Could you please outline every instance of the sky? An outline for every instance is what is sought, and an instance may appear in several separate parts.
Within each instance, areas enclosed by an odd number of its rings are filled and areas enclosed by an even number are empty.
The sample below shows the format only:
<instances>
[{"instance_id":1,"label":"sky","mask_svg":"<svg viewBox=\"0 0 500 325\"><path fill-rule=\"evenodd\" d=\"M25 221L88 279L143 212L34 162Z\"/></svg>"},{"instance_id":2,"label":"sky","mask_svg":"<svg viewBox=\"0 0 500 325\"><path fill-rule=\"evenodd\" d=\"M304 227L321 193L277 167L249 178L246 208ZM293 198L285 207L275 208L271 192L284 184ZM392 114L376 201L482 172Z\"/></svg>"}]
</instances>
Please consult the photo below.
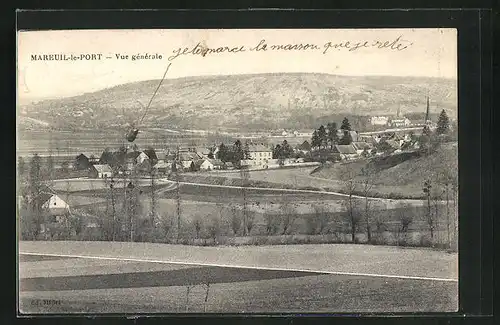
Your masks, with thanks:
<instances>
[{"instance_id":1,"label":"sky","mask_svg":"<svg viewBox=\"0 0 500 325\"><path fill-rule=\"evenodd\" d=\"M457 34L455 29L310 29L250 30L226 29L222 30L80 30L58 31L19 31L17 39L18 96L20 100L33 100L71 96L94 91L126 83L161 78L168 64L171 63L166 79L191 76L286 72L311 72L344 75L379 75L436 77L457 78ZM205 56L191 54L181 55L169 60L179 48L190 50L198 44L212 49L222 47L244 49L238 52L209 53ZM101 54L101 60L53 61L33 60L32 56L60 54L79 56L83 54ZM309 50L272 50L270 45L309 44ZM158 59L131 60L133 55L154 55ZM268 45L267 50L253 50L262 40ZM116 59L117 54L128 55L128 59ZM356 43L367 46L353 49ZM379 48L384 43L389 46ZM325 46L329 49L324 54Z\"/></svg>"}]
</instances>

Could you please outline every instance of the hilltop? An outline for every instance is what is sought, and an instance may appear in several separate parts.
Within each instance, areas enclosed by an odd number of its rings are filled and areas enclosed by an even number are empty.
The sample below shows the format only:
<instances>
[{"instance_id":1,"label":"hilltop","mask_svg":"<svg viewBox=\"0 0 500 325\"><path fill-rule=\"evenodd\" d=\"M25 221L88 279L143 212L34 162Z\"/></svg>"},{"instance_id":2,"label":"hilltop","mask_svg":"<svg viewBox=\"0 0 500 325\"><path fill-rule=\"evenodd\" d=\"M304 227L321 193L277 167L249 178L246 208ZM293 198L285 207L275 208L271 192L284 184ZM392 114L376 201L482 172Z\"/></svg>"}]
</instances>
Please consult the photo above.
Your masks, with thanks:
<instances>
[{"instance_id":1,"label":"hilltop","mask_svg":"<svg viewBox=\"0 0 500 325\"><path fill-rule=\"evenodd\" d=\"M444 108L452 118L456 117L457 103L456 80L448 79L413 77L392 77L388 76L372 77L344 76L314 73L281 73L271 74L204 76L164 80L143 121L142 127L155 127L195 129L234 129L247 130L289 128L312 128L325 119L338 119L346 115L365 116L379 114L394 115L400 105L402 114L421 113L425 111L426 95L431 97L431 108L436 112ZM150 80L125 84L73 97L47 100L21 106L22 116L49 123L52 127L64 127L81 128L120 127L140 119L148 102L160 80Z\"/></svg>"},{"instance_id":2,"label":"hilltop","mask_svg":"<svg viewBox=\"0 0 500 325\"><path fill-rule=\"evenodd\" d=\"M362 183L363 178L361 170L366 167L370 172L375 192L379 186L383 190L384 194L393 193L403 193L408 196L417 197L422 196L422 186L425 179L430 179L434 180L440 172L446 171L454 173L458 178L458 146L456 142L442 144L435 152L430 155L423 155L403 154L386 157L375 158L371 160L364 160L355 162L347 163L354 176L356 182ZM315 170L312 174L313 176L327 179L340 180L342 173L346 171L342 163L341 164L326 165Z\"/></svg>"}]
</instances>

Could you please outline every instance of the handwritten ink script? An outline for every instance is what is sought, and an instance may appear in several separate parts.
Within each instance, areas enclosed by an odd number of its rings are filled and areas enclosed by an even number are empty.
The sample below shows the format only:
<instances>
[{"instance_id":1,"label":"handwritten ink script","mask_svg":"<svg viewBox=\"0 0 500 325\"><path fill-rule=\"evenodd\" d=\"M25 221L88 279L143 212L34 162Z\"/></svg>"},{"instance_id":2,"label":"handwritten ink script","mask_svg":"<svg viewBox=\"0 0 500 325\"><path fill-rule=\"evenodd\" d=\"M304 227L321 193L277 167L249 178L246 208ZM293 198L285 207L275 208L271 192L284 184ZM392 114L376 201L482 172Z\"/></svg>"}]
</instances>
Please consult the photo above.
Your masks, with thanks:
<instances>
[{"instance_id":1,"label":"handwritten ink script","mask_svg":"<svg viewBox=\"0 0 500 325\"><path fill-rule=\"evenodd\" d=\"M321 45L310 43L284 44L270 44L263 38L258 44L248 47L244 45L228 46L222 46L214 48L207 47L204 43L200 42L193 47L178 48L173 51L173 55L169 56L167 60L172 61L180 56L191 55L200 55L204 57L210 54L215 54L230 53L234 54L242 52L256 52L279 51L320 51L324 54L337 50L346 50L350 52L357 51L370 48L375 49L386 49L394 51L402 51L412 46L412 42L404 39L402 35L392 40L375 40L328 42Z\"/></svg>"},{"instance_id":2,"label":"handwritten ink script","mask_svg":"<svg viewBox=\"0 0 500 325\"><path fill-rule=\"evenodd\" d=\"M172 55L168 56L168 61L172 61L183 56L200 56L205 57L209 55L225 54L236 54L244 52L260 53L273 52L318 52L324 54L341 51L353 52L368 49L396 51L402 51L407 49L413 45L411 41L405 40L401 34L397 38L386 40L338 41L329 41L322 44L309 43L283 44L274 44L262 39L256 44L247 45L243 44L214 47L209 47L203 42L198 42L194 47L180 47L173 50ZM107 60L130 61L162 60L165 56L160 53L149 53L144 53L37 53L30 54L31 61L66 61L70 62L79 61L98 61Z\"/></svg>"}]
</instances>

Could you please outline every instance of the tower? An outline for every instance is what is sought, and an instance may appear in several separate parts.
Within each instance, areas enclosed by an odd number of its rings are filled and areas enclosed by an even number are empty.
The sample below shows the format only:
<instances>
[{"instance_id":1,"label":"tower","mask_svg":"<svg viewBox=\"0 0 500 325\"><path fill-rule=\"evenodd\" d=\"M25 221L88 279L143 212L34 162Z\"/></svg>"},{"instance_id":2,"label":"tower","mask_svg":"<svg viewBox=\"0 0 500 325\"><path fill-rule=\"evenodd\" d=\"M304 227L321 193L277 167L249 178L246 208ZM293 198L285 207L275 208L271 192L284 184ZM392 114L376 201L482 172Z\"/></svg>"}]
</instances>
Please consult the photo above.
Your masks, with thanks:
<instances>
[{"instance_id":1,"label":"tower","mask_svg":"<svg viewBox=\"0 0 500 325\"><path fill-rule=\"evenodd\" d=\"M398 106L397 114L397 118L401 117L400 116L400 113L401 105Z\"/></svg>"}]
</instances>

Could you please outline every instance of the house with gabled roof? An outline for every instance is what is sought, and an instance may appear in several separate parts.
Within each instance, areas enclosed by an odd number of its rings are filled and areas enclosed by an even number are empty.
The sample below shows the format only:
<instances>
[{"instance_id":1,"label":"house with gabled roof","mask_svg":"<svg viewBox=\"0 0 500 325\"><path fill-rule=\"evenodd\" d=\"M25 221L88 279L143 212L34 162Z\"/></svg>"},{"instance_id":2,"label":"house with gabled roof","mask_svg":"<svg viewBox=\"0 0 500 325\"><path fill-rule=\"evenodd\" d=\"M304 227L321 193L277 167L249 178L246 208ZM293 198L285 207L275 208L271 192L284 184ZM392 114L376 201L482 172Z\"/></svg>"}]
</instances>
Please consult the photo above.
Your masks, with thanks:
<instances>
[{"instance_id":1,"label":"house with gabled roof","mask_svg":"<svg viewBox=\"0 0 500 325\"><path fill-rule=\"evenodd\" d=\"M356 151L358 155L362 154L365 151L370 152L373 147L374 146L369 143L363 142L353 142L352 145Z\"/></svg>"},{"instance_id":2,"label":"house with gabled roof","mask_svg":"<svg viewBox=\"0 0 500 325\"><path fill-rule=\"evenodd\" d=\"M97 164L90 167L90 173L91 177L98 178L108 178L112 177L113 173L113 172L110 166L106 164Z\"/></svg>"},{"instance_id":3,"label":"house with gabled roof","mask_svg":"<svg viewBox=\"0 0 500 325\"><path fill-rule=\"evenodd\" d=\"M333 152L334 153L338 154L342 160L347 160L354 159L358 157L358 152L357 154L356 150L352 144L350 145L335 145Z\"/></svg>"}]
</instances>

